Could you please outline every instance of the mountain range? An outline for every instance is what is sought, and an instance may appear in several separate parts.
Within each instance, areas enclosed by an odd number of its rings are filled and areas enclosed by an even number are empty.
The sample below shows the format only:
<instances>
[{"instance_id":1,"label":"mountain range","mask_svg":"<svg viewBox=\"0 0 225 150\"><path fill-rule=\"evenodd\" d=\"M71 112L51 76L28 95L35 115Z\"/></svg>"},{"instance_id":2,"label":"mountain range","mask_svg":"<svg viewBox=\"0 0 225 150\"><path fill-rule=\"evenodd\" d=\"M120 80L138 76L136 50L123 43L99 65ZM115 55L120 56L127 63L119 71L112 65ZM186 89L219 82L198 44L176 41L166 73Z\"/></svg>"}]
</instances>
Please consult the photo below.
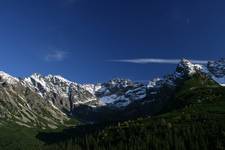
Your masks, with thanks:
<instances>
[{"instance_id":1,"label":"mountain range","mask_svg":"<svg viewBox=\"0 0 225 150\"><path fill-rule=\"evenodd\" d=\"M14 77L2 71L0 73L0 110L1 124L6 124L9 122L13 122L28 127L39 127L44 129L49 128L55 128L66 125L71 118L76 118L80 122L89 123L112 120L118 120L156 114L164 110L162 110L175 91L177 87L183 83L183 81L191 77L196 74L201 74L221 86L225 86L225 59L221 59L217 61L209 61L207 65L194 64L190 61L186 59L182 59L174 72L161 78L157 78L145 83L134 82L127 79L114 79L104 83L92 84L80 84L66 79L58 75L51 75L45 76L36 73L26 78L20 78Z\"/></svg>"}]
</instances>

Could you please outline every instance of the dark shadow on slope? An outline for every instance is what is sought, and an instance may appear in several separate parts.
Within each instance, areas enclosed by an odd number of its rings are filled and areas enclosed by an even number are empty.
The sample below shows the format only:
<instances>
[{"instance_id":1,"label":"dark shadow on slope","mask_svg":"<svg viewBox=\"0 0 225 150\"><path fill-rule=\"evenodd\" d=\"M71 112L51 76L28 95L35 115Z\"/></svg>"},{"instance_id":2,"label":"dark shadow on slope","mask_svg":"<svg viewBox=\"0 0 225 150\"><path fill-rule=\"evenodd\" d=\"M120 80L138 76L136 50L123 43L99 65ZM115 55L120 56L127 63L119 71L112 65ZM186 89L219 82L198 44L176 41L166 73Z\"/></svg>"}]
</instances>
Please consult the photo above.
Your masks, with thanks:
<instances>
[{"instance_id":1,"label":"dark shadow on slope","mask_svg":"<svg viewBox=\"0 0 225 150\"><path fill-rule=\"evenodd\" d=\"M36 138L42 141L46 144L51 144L63 142L68 140L73 139L77 137L82 138L86 138L84 137L90 134L94 134L97 133L102 130L107 126L112 125L114 125L114 123L111 123L109 122L107 123L96 124L82 125L72 128L67 128L61 131L53 131L39 132L36 136Z\"/></svg>"}]
</instances>

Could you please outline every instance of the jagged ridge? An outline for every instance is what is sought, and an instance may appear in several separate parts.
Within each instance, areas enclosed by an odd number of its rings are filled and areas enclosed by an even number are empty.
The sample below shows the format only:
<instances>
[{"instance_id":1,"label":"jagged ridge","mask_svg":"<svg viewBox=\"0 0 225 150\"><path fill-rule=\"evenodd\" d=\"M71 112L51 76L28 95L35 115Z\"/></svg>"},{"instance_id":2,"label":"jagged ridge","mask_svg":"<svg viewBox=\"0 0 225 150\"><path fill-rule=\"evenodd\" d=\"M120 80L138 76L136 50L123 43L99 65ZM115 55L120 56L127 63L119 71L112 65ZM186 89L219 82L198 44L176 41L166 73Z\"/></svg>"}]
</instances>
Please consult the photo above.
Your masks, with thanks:
<instances>
[{"instance_id":1,"label":"jagged ridge","mask_svg":"<svg viewBox=\"0 0 225 150\"><path fill-rule=\"evenodd\" d=\"M94 108L105 107L114 107L118 109L129 106L129 105L139 101L144 101L153 102L157 100L156 96L160 91L162 87L173 88L177 86L179 80L184 79L198 73L204 74L219 84L223 86L225 85L225 60L223 59L213 62L209 62L206 66L197 64L193 64L189 61L183 58L180 63L179 63L175 72L162 78L157 78L149 82L149 84L138 83L125 79L114 79L102 84L79 84L68 80L58 75L53 75L43 76L36 73L24 79L19 79L11 76L4 72L0 72L0 87L1 107L0 105L1 113L1 118L6 118L6 120L16 120L19 124L29 126L56 127L60 124L64 124L64 120L68 120L68 116L72 115L73 110L82 105Z\"/></svg>"}]
</instances>

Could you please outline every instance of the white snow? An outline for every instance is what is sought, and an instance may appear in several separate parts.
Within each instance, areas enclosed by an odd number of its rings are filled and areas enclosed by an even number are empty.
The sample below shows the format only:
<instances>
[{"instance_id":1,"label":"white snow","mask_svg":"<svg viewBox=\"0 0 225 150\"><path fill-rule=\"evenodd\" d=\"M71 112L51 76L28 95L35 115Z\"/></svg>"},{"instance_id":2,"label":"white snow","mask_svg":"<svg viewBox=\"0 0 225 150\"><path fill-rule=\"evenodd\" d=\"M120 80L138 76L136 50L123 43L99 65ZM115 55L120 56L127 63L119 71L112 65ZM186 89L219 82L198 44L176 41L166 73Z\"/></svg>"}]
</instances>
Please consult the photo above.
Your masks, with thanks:
<instances>
[{"instance_id":1,"label":"white snow","mask_svg":"<svg viewBox=\"0 0 225 150\"><path fill-rule=\"evenodd\" d=\"M84 84L80 86L89 92L94 95L96 91L96 86L93 84Z\"/></svg>"},{"instance_id":2,"label":"white snow","mask_svg":"<svg viewBox=\"0 0 225 150\"><path fill-rule=\"evenodd\" d=\"M129 98L126 98L124 95L120 96L119 96L115 94L109 96L105 96L101 98L100 99L101 103L105 104L106 105L114 105L118 107L127 106L130 102Z\"/></svg>"},{"instance_id":3,"label":"white snow","mask_svg":"<svg viewBox=\"0 0 225 150\"><path fill-rule=\"evenodd\" d=\"M37 74L32 74L34 75L31 75L32 80L33 79L43 87L46 91L50 91L50 89L49 89L47 84L43 77L41 75ZM31 79L27 79L30 80L31 83ZM37 86L36 84L35 86Z\"/></svg>"},{"instance_id":4,"label":"white snow","mask_svg":"<svg viewBox=\"0 0 225 150\"><path fill-rule=\"evenodd\" d=\"M192 62L186 59L182 59L180 64L178 64L182 67L183 64L183 67L186 67L184 68L188 70L188 74L191 75L197 72L195 71L197 70L201 70L202 69L202 65L190 63Z\"/></svg>"},{"instance_id":5,"label":"white snow","mask_svg":"<svg viewBox=\"0 0 225 150\"><path fill-rule=\"evenodd\" d=\"M192 75L199 71L208 75L215 81L221 85L221 86L225 86L225 61L211 62L210 67L212 67L213 71L205 66L204 65L194 64L189 60L183 59L179 65L181 71L176 70L176 72L161 79L159 78L154 79L146 85L135 83L129 80L119 79L115 79L108 82L104 84L78 84L74 82L70 81L59 75L53 75L43 76L39 74L34 74L31 76L22 80L22 84L29 87L35 91L35 92L44 97L46 92L50 92L55 93L63 97L68 97L70 88L74 91L80 93L74 95L74 99L79 99L73 104L77 105L81 104L85 104L89 105L90 101L98 101L100 105L94 105L90 104L90 106L112 105L120 107L122 106L126 106L132 102L138 100L140 100L146 97L146 89L156 89L160 87L164 84L174 86L176 86L175 81L179 78L183 78L185 74ZM1 75L3 81L6 81L10 83L15 83L19 82L19 79L13 77L3 72L0 72L0 77ZM79 94L83 92L87 93L87 91L92 94L87 94L89 96L82 98L84 99L80 99ZM157 94L157 90L151 90L150 94ZM100 98L95 95L101 95Z\"/></svg>"},{"instance_id":6,"label":"white snow","mask_svg":"<svg viewBox=\"0 0 225 150\"><path fill-rule=\"evenodd\" d=\"M157 78L153 79L151 82L150 80L147 86L149 88L153 88L157 86L157 82L163 79Z\"/></svg>"},{"instance_id":7,"label":"white snow","mask_svg":"<svg viewBox=\"0 0 225 150\"><path fill-rule=\"evenodd\" d=\"M109 96L105 96L101 98L100 99L101 102L107 104L111 104L115 102L116 101L117 101L118 96L114 94L114 95Z\"/></svg>"},{"instance_id":8,"label":"white snow","mask_svg":"<svg viewBox=\"0 0 225 150\"><path fill-rule=\"evenodd\" d=\"M19 81L19 79L8 74L2 71L0 71L0 76L2 81L3 79L3 82L6 82L10 84L17 84Z\"/></svg>"},{"instance_id":9,"label":"white snow","mask_svg":"<svg viewBox=\"0 0 225 150\"><path fill-rule=\"evenodd\" d=\"M58 82L56 81L55 80L56 79L57 79L61 82L66 83L68 85L73 84L77 84L71 81L66 79L60 75L49 75L45 77L46 79L51 80L49 79L54 79L54 80L54 82Z\"/></svg>"}]
</instances>

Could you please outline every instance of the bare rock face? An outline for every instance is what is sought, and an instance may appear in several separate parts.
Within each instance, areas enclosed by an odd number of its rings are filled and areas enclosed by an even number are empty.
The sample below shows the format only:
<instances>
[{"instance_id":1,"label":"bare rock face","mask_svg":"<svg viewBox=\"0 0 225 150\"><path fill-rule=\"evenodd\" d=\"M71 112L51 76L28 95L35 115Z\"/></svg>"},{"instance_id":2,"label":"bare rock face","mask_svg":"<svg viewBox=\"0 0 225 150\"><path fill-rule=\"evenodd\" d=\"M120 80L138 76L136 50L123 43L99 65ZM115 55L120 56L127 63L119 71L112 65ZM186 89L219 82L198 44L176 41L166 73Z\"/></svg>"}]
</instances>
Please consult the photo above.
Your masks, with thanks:
<instances>
[{"instance_id":1,"label":"bare rock face","mask_svg":"<svg viewBox=\"0 0 225 150\"><path fill-rule=\"evenodd\" d=\"M225 59L223 58L217 61L210 61L207 66L209 71L216 77L220 78L225 76Z\"/></svg>"},{"instance_id":2,"label":"bare rock face","mask_svg":"<svg viewBox=\"0 0 225 150\"><path fill-rule=\"evenodd\" d=\"M14 78L5 73L1 75L1 80L2 78L0 85L0 113L1 121L4 123L12 121L25 126L30 127L53 128L55 128L60 125L64 124L64 121L68 120L68 117L61 111L57 108L52 105L49 101L45 101L41 96L22 84L21 83L17 78Z\"/></svg>"},{"instance_id":3,"label":"bare rock face","mask_svg":"<svg viewBox=\"0 0 225 150\"><path fill-rule=\"evenodd\" d=\"M74 82L67 80L60 76L52 76L54 75L43 76L39 74L34 74L27 78L26 78L22 81L24 85L28 87L32 90L37 93L44 99L53 103L53 105L60 109L60 110L64 111L68 113L73 109L75 105L84 104L90 104L90 100L97 103L93 103L92 102L93 106L98 105L96 97L94 95L83 88L78 84Z\"/></svg>"}]
</instances>

